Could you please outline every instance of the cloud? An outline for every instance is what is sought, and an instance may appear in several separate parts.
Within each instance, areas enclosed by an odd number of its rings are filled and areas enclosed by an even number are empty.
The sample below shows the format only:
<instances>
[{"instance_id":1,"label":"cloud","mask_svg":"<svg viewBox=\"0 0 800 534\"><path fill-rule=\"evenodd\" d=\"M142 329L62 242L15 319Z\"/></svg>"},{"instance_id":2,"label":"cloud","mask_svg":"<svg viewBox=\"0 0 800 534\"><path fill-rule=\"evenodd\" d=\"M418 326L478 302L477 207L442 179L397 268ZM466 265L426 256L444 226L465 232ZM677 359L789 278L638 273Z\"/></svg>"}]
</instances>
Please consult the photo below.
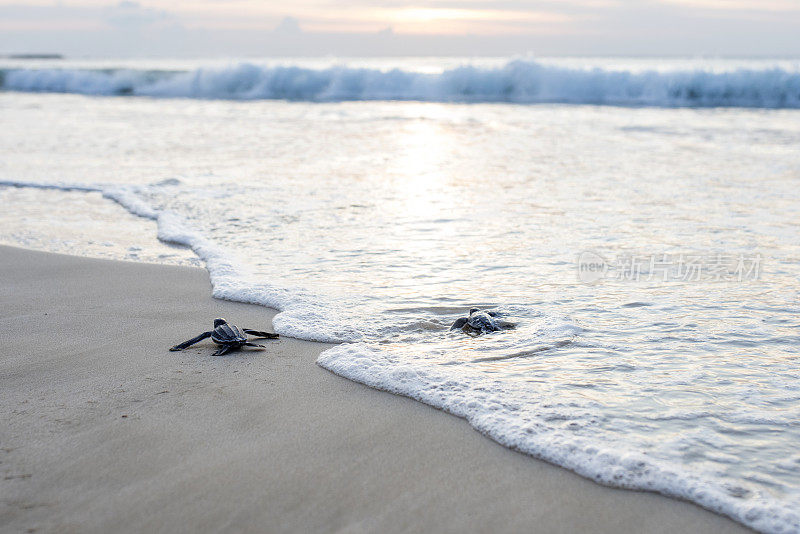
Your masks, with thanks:
<instances>
[{"instance_id":1,"label":"cloud","mask_svg":"<svg viewBox=\"0 0 800 534\"><path fill-rule=\"evenodd\" d=\"M165 10L146 7L135 1L124 0L109 6L79 5L67 5L62 3L47 5L0 4L0 30L14 31L25 30L29 31L76 30L111 28L136 30L153 27L176 26L181 24L176 14Z\"/></svg>"},{"instance_id":2,"label":"cloud","mask_svg":"<svg viewBox=\"0 0 800 534\"><path fill-rule=\"evenodd\" d=\"M119 28L130 29L139 29L161 24L173 24L177 23L177 17L167 11L145 7L134 1L125 0L120 2L114 6L105 9L105 21L112 26Z\"/></svg>"},{"instance_id":3,"label":"cloud","mask_svg":"<svg viewBox=\"0 0 800 534\"><path fill-rule=\"evenodd\" d=\"M800 7L796 0L762 0L758 2L754 2L750 0L662 0L664 3L680 5L692 9L706 9L736 11L761 11L770 12L793 11L800 11Z\"/></svg>"},{"instance_id":4,"label":"cloud","mask_svg":"<svg viewBox=\"0 0 800 534\"><path fill-rule=\"evenodd\" d=\"M274 32L279 34L286 35L297 35L303 33L299 23L298 19L294 17L288 16L283 18L279 24L275 27Z\"/></svg>"}]
</instances>

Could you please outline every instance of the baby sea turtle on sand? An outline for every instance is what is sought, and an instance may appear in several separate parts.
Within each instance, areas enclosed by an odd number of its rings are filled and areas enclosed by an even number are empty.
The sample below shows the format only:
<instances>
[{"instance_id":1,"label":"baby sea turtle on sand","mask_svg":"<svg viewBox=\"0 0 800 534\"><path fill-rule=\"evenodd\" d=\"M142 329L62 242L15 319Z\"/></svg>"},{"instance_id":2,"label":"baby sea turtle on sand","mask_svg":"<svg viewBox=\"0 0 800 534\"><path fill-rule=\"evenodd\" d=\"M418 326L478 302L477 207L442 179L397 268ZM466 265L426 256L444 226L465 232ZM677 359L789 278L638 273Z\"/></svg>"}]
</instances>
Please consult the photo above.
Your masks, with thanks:
<instances>
[{"instance_id":1,"label":"baby sea turtle on sand","mask_svg":"<svg viewBox=\"0 0 800 534\"><path fill-rule=\"evenodd\" d=\"M451 327L450 330L460 329L469 335L476 336L505 329L515 328L515 324L498 318L502 315L497 311L482 310L475 308L471 308L468 317L463 317L456 320Z\"/></svg>"},{"instance_id":2,"label":"baby sea turtle on sand","mask_svg":"<svg viewBox=\"0 0 800 534\"><path fill-rule=\"evenodd\" d=\"M231 350L239 349L246 346L265 348L264 346L249 342L247 340L246 334L252 335L260 338L275 339L279 337L278 334L248 329L241 329L237 326L228 324L225 319L219 318L214 320L214 329L203 333L191 339L180 344L176 345L169 349L171 351L180 351L206 338L211 337L212 341L221 347L212 355L217 356L223 355Z\"/></svg>"}]
</instances>

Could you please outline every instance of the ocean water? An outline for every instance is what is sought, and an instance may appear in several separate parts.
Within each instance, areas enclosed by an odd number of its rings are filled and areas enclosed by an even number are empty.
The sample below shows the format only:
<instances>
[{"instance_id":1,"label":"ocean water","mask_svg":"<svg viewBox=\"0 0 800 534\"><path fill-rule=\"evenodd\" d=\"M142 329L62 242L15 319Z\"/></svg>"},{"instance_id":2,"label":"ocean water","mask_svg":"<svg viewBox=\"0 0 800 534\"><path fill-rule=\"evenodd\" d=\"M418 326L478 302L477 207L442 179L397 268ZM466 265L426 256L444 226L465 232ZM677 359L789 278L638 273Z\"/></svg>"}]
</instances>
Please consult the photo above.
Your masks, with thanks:
<instances>
[{"instance_id":1,"label":"ocean water","mask_svg":"<svg viewBox=\"0 0 800 534\"><path fill-rule=\"evenodd\" d=\"M800 532L800 230L800 62L788 60L509 59L406 59L210 62L129 61L5 62L0 66L0 223L0 242L80 255L206 266L218 297L279 308L274 327L283 335L340 343L320 356L319 365L350 379L425 402L467 419L474 428L502 444L562 466L607 485L654 491L692 501L764 532ZM473 338L448 327L471 307L496 310L517 327Z\"/></svg>"}]
</instances>

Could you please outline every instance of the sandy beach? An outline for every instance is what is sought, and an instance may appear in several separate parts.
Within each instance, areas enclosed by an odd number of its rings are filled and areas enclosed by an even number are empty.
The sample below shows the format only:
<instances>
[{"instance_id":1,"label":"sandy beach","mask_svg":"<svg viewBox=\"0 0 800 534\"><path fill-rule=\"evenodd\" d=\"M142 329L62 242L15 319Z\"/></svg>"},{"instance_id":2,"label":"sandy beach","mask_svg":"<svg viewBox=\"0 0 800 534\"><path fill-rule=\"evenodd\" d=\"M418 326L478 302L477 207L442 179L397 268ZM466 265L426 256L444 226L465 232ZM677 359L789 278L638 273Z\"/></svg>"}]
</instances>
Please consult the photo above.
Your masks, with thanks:
<instances>
[{"instance_id":1,"label":"sandy beach","mask_svg":"<svg viewBox=\"0 0 800 534\"><path fill-rule=\"evenodd\" d=\"M314 362L326 345L286 338L266 342L267 351L243 351L215 359L210 341L178 353L167 352L168 347L206 330L217 315L241 326L269 330L273 310L211 299L208 274L202 269L96 260L0 247L0 347L0 531L5 532L523 532L746 532L745 528L696 506L652 494L605 488L562 469L504 448L476 432L465 421L409 399L374 390L324 371Z\"/></svg>"}]
</instances>

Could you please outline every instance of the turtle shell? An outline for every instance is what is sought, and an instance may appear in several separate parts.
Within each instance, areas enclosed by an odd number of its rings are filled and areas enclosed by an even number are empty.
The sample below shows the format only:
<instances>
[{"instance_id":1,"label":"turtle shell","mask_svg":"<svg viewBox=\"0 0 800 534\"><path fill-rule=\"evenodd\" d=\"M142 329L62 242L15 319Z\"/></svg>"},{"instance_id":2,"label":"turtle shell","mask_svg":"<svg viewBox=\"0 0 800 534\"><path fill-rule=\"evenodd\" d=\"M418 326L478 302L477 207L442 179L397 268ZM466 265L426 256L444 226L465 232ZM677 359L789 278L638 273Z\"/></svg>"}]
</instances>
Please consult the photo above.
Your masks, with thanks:
<instances>
[{"instance_id":1,"label":"turtle shell","mask_svg":"<svg viewBox=\"0 0 800 534\"><path fill-rule=\"evenodd\" d=\"M212 332L212 341L218 344L241 344L245 343L247 339L244 333L237 326L224 323L214 328Z\"/></svg>"},{"instance_id":2,"label":"turtle shell","mask_svg":"<svg viewBox=\"0 0 800 534\"><path fill-rule=\"evenodd\" d=\"M484 311L472 312L467 321L467 323L470 327L483 333L498 331L499 329L492 315Z\"/></svg>"}]
</instances>

